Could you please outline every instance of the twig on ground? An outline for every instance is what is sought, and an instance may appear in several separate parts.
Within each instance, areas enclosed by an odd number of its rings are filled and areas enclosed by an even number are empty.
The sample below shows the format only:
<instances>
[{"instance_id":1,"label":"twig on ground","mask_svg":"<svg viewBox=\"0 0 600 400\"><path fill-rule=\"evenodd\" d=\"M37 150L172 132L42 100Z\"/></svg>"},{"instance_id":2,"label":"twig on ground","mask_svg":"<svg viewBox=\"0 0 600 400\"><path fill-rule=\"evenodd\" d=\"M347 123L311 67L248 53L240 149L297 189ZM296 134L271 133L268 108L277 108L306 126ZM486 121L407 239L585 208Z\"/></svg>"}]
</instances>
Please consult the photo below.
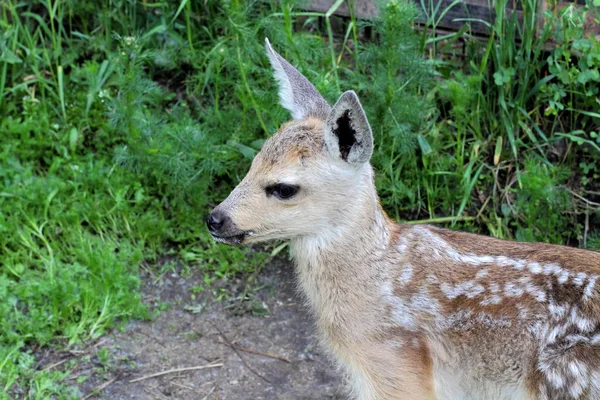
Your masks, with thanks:
<instances>
[{"instance_id":1,"label":"twig on ground","mask_svg":"<svg viewBox=\"0 0 600 400\"><path fill-rule=\"evenodd\" d=\"M99 340L94 344L90 347L94 348L98 347L104 344L109 340L105 338L104 338L100 340Z\"/></svg>"},{"instance_id":2,"label":"twig on ground","mask_svg":"<svg viewBox=\"0 0 600 400\"><path fill-rule=\"evenodd\" d=\"M82 400L86 400L94 396L96 396L103 390L116 381L118 377L116 377L94 388L89 394L85 396Z\"/></svg>"},{"instance_id":3,"label":"twig on ground","mask_svg":"<svg viewBox=\"0 0 600 400\"><path fill-rule=\"evenodd\" d=\"M150 395L151 395L153 399L163 399L168 400L168 396L167 398L161 391L156 388L158 387L144 387L144 391Z\"/></svg>"},{"instance_id":4,"label":"twig on ground","mask_svg":"<svg viewBox=\"0 0 600 400\"><path fill-rule=\"evenodd\" d=\"M568 188L567 189L568 193L569 192L575 197L579 199L585 203L587 205L592 206L594 207L589 207L595 209L597 208L595 207L600 207L600 203L598 203L591 201L580 195L576 193L572 190Z\"/></svg>"},{"instance_id":5,"label":"twig on ground","mask_svg":"<svg viewBox=\"0 0 600 400\"><path fill-rule=\"evenodd\" d=\"M239 350L248 353L253 354L260 355L278 360L291 364L293 362L288 359L284 357L277 355L272 354L251 349L240 347L236 345L232 344L231 346L228 344L223 342L223 344L225 344L231 347L234 347Z\"/></svg>"},{"instance_id":6,"label":"twig on ground","mask_svg":"<svg viewBox=\"0 0 600 400\"><path fill-rule=\"evenodd\" d=\"M238 350L224 334L214 323L211 323L215 329L219 332L219 334L222 339L219 343L226 345L232 349L237 355L240 359L244 366L251 372L261 379L270 384L272 384L268 379L257 372L247 364L245 360L239 352Z\"/></svg>"},{"instance_id":7,"label":"twig on ground","mask_svg":"<svg viewBox=\"0 0 600 400\"><path fill-rule=\"evenodd\" d=\"M54 368L61 365L70 360L70 358L66 358L60 361L47 366L42 369L41 371L46 371Z\"/></svg>"},{"instance_id":8,"label":"twig on ground","mask_svg":"<svg viewBox=\"0 0 600 400\"><path fill-rule=\"evenodd\" d=\"M203 400L207 400L210 395L215 391L216 387L217 386L213 386L208 392L202 399Z\"/></svg>"},{"instance_id":9,"label":"twig on ground","mask_svg":"<svg viewBox=\"0 0 600 400\"><path fill-rule=\"evenodd\" d=\"M193 388L189 386L170 381L169 383L172 385L188 390L198 395L202 395L200 393ZM177 377L172 378L175 379L177 379Z\"/></svg>"},{"instance_id":10,"label":"twig on ground","mask_svg":"<svg viewBox=\"0 0 600 400\"><path fill-rule=\"evenodd\" d=\"M129 381L129 383L133 383L148 379L149 379L165 375L173 373L204 369L211 368L216 368L224 366L221 362L216 364L211 364L200 366L181 368L177 368L148 375L138 378Z\"/></svg>"},{"instance_id":11,"label":"twig on ground","mask_svg":"<svg viewBox=\"0 0 600 400\"><path fill-rule=\"evenodd\" d=\"M479 219L483 213L487 205L491 199L491 197L487 197L477 214L475 218L475 219Z\"/></svg>"}]
</instances>

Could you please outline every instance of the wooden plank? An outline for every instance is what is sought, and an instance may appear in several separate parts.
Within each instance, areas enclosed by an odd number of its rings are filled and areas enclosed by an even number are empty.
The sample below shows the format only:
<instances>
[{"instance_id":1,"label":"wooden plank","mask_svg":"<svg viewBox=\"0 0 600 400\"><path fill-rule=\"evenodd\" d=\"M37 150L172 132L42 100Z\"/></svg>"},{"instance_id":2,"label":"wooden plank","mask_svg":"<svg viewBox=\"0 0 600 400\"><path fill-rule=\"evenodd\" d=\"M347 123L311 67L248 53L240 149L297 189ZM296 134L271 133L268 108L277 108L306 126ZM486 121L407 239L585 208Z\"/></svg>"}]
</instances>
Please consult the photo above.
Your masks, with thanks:
<instances>
[{"instance_id":1,"label":"wooden plank","mask_svg":"<svg viewBox=\"0 0 600 400\"><path fill-rule=\"evenodd\" d=\"M366 19L371 19L377 16L377 7L374 0L355 0L355 10L357 18ZM307 8L312 11L325 13L332 7L336 0L313 0L308 3ZM349 17L351 14L346 1L336 10L335 15Z\"/></svg>"},{"instance_id":2,"label":"wooden plank","mask_svg":"<svg viewBox=\"0 0 600 400\"><path fill-rule=\"evenodd\" d=\"M437 27L444 29L457 30L466 22L458 20L467 18L493 22L495 18L494 5L494 0L465 0L448 10ZM375 19L378 13L376 4L376 0L349 0L354 6L356 17L363 19ZM574 4L578 7L585 4L585 0L573 0L569 2L553 2L549 0L540 0L540 19L539 30L543 26L544 22L543 14L546 9L559 10L570 5ZM334 0L312 0L307 4L307 9L318 12L326 13L336 1ZM600 37L600 25L594 21L593 13L589 12L584 27L586 35ZM523 17L523 0L512 0L507 8L508 13L516 12L517 18L521 21ZM471 22L471 29L473 33L485 35L489 34L489 30L483 23ZM351 13L345 0L336 11L335 15L349 17ZM433 0L441 2L438 13L452 5L452 0ZM418 7L427 15L427 10L423 10L421 0L413 0ZM428 4L429 0L422 2ZM424 18L420 22L425 23Z\"/></svg>"},{"instance_id":3,"label":"wooden plank","mask_svg":"<svg viewBox=\"0 0 600 400\"><path fill-rule=\"evenodd\" d=\"M459 21L459 19L469 18L489 22L493 21L495 14L493 9L488 6L488 0L468 0L455 5L450 9L446 13L437 27L441 28L457 30L466 23L463 21ZM357 18L366 19L372 19L376 17L378 13L375 0L355 0L354 5L355 14ZM325 13L330 9L336 0L313 0L308 3L307 8L312 11ZM471 22L471 28L474 33L479 34L488 34L489 29L483 23ZM346 1L336 10L335 15L347 17L351 15ZM440 4L438 13L446 9L452 4L453 0L438 0ZM423 10L421 0L413 0L418 7L422 9L423 13L428 14L427 10ZM522 13L518 10L517 18L522 18ZM426 22L424 17L420 22Z\"/></svg>"}]
</instances>

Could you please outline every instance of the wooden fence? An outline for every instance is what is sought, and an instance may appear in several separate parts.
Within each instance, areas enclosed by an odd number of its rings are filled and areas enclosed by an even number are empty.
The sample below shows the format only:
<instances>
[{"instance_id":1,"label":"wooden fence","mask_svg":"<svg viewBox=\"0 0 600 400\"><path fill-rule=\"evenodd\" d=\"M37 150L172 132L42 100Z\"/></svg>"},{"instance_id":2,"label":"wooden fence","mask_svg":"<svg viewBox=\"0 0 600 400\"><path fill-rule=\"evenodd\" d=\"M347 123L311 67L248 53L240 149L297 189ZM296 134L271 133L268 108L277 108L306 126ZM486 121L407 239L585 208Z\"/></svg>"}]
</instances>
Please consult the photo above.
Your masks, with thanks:
<instances>
[{"instance_id":1,"label":"wooden fence","mask_svg":"<svg viewBox=\"0 0 600 400\"><path fill-rule=\"evenodd\" d=\"M430 15L433 8L437 8L439 14L445 10L445 14L440 20L437 28L445 30L457 30L465 24L464 18L475 19L493 23L495 17L494 0L463 0L453 6L454 0L413 0L423 11L423 15ZM349 2L357 18L369 19L377 17L377 8L375 0L346 0L335 10L334 15L350 16ZM335 4L337 0L311 0L307 7L310 11L327 12ZM547 9L557 10L573 4L569 2L557 2L550 0L541 0L538 12L542 13ZM600 36L600 24L595 22L593 16L589 12L585 27L587 35ZM517 18L521 19L523 14L523 5L521 0L512 0L507 7L507 14L516 13ZM471 22L471 31L476 34L487 35L489 31L483 23ZM585 4L585 0L577 0L573 3L578 7ZM539 24L543 23L541 18Z\"/></svg>"}]
</instances>

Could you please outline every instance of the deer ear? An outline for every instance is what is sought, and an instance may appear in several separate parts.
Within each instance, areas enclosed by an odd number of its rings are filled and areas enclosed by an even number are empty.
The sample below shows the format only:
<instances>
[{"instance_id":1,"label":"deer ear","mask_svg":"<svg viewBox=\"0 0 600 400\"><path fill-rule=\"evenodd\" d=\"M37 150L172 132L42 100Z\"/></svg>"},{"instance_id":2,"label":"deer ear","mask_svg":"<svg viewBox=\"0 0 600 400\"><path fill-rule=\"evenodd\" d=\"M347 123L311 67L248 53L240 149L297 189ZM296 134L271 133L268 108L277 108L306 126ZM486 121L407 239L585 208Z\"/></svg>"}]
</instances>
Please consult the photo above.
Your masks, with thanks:
<instances>
[{"instance_id":1,"label":"deer ear","mask_svg":"<svg viewBox=\"0 0 600 400\"><path fill-rule=\"evenodd\" d=\"M331 109L327 102L313 85L295 68L287 61L276 52L272 48L268 39L266 37L265 41L266 51L274 71L274 75L280 86L279 92L280 104L292 114L293 119L300 120L309 117L316 117L325 120Z\"/></svg>"},{"instance_id":2,"label":"deer ear","mask_svg":"<svg viewBox=\"0 0 600 400\"><path fill-rule=\"evenodd\" d=\"M359 165L369 161L373 151L373 139L372 132L365 113L359 101L358 97L354 91L344 92L334 106L326 120L326 131L324 136L324 140L329 154L335 158L339 158L351 164Z\"/></svg>"}]
</instances>

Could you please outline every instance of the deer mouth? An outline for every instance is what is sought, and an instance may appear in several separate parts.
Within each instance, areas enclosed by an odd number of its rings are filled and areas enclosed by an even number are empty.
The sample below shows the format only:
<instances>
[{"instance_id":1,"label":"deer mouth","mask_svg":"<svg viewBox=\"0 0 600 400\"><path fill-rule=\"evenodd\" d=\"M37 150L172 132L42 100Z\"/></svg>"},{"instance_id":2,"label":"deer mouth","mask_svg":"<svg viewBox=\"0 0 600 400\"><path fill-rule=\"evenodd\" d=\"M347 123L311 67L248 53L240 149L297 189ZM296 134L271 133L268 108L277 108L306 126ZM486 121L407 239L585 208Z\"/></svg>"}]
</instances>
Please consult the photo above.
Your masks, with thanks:
<instances>
[{"instance_id":1,"label":"deer mouth","mask_svg":"<svg viewBox=\"0 0 600 400\"><path fill-rule=\"evenodd\" d=\"M247 231L242 233L234 235L222 236L211 234L211 235L215 241L226 244L231 245L237 245L242 244L248 235Z\"/></svg>"}]
</instances>

